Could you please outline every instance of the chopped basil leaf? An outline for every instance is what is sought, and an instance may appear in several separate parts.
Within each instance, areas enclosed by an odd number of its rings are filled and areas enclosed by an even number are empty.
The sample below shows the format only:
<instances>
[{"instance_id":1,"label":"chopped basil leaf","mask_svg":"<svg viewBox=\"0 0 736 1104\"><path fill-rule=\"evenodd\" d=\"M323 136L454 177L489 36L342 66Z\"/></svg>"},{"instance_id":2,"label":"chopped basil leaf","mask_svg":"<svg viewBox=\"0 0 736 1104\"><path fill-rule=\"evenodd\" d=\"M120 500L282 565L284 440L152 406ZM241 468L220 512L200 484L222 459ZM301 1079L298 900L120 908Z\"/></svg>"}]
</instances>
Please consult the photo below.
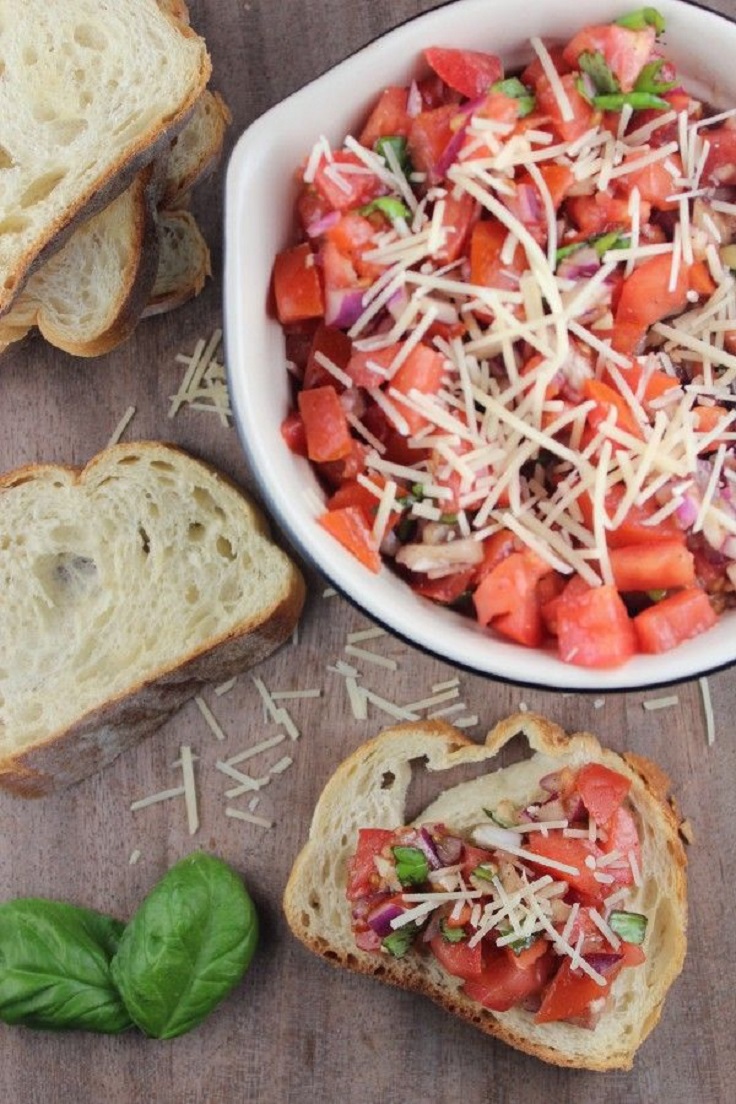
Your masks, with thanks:
<instances>
[{"instance_id":1,"label":"chopped basil leaf","mask_svg":"<svg viewBox=\"0 0 736 1104\"><path fill-rule=\"evenodd\" d=\"M411 492L417 501L421 501L424 497L424 483L419 482L412 484L411 488Z\"/></svg>"},{"instance_id":2,"label":"chopped basil leaf","mask_svg":"<svg viewBox=\"0 0 736 1104\"><path fill-rule=\"evenodd\" d=\"M667 594L667 590L663 589L652 589L647 592L647 596L655 603L661 601Z\"/></svg>"},{"instance_id":3,"label":"chopped basil leaf","mask_svg":"<svg viewBox=\"0 0 736 1104\"><path fill-rule=\"evenodd\" d=\"M392 222L398 219L407 220L410 216L410 211L402 201L394 197L386 196L376 198L369 203L359 208L358 213L365 216L377 211L384 215Z\"/></svg>"},{"instance_id":4,"label":"chopped basil leaf","mask_svg":"<svg viewBox=\"0 0 736 1104\"><path fill-rule=\"evenodd\" d=\"M395 860L397 877L402 886L420 885L427 880L429 872L428 860L422 851L418 848L407 846L395 846L391 849Z\"/></svg>"},{"instance_id":5,"label":"chopped basil leaf","mask_svg":"<svg viewBox=\"0 0 736 1104\"><path fill-rule=\"evenodd\" d=\"M660 58L653 61L645 65L640 72L634 87L634 91L638 93L648 93L657 96L670 90L676 86L676 81L660 81L657 79L665 60Z\"/></svg>"},{"instance_id":6,"label":"chopped basil leaf","mask_svg":"<svg viewBox=\"0 0 736 1104\"><path fill-rule=\"evenodd\" d=\"M646 916L632 912L620 911L612 911L607 921L612 931L625 941L632 944L641 944L644 940L648 922Z\"/></svg>"},{"instance_id":7,"label":"chopped basil leaf","mask_svg":"<svg viewBox=\"0 0 736 1104\"><path fill-rule=\"evenodd\" d=\"M471 876L483 881L492 881L497 876L498 872L497 868L493 864L487 863L481 863L472 870Z\"/></svg>"},{"instance_id":8,"label":"chopped basil leaf","mask_svg":"<svg viewBox=\"0 0 736 1104\"><path fill-rule=\"evenodd\" d=\"M629 238L615 230L607 233L596 235L590 238L570 243L559 247L555 253L557 263L585 247L593 247L600 259L605 253L614 248L624 248L629 242Z\"/></svg>"},{"instance_id":9,"label":"chopped basil leaf","mask_svg":"<svg viewBox=\"0 0 736 1104\"><path fill-rule=\"evenodd\" d=\"M389 147L394 153L400 168L404 175L408 177L411 172L413 167L408 152L407 139L402 136L385 136L378 139L374 145L374 151L383 158L389 168L391 168L386 151Z\"/></svg>"},{"instance_id":10,"label":"chopped basil leaf","mask_svg":"<svg viewBox=\"0 0 736 1104\"><path fill-rule=\"evenodd\" d=\"M539 937L537 933L524 937L520 937L504 945L512 949L514 953L518 956L522 951L527 949L536 942ZM507 926L498 929L500 934L504 936L511 934L512 929Z\"/></svg>"},{"instance_id":11,"label":"chopped basil leaf","mask_svg":"<svg viewBox=\"0 0 736 1104\"><path fill-rule=\"evenodd\" d=\"M620 84L600 51L591 52L585 51L580 54L578 61L580 69L590 77L598 94L602 95L620 92Z\"/></svg>"},{"instance_id":12,"label":"chopped basil leaf","mask_svg":"<svg viewBox=\"0 0 736 1104\"><path fill-rule=\"evenodd\" d=\"M410 947L419 930L418 926L415 922L411 922L394 931L389 935L383 938L381 946L394 957L399 958L406 954Z\"/></svg>"},{"instance_id":13,"label":"chopped basil leaf","mask_svg":"<svg viewBox=\"0 0 736 1104\"><path fill-rule=\"evenodd\" d=\"M649 26L653 26L658 37L665 29L665 22L664 18L658 10L652 7L646 7L630 13L615 20L616 24L632 30L642 30Z\"/></svg>"},{"instance_id":14,"label":"chopped basil leaf","mask_svg":"<svg viewBox=\"0 0 736 1104\"><path fill-rule=\"evenodd\" d=\"M516 77L497 81L491 87L491 91L499 92L508 97L517 101L519 106L519 115L522 119L534 110L536 103L534 93Z\"/></svg>"},{"instance_id":15,"label":"chopped basil leaf","mask_svg":"<svg viewBox=\"0 0 736 1104\"><path fill-rule=\"evenodd\" d=\"M447 943L456 944L465 941L467 937L463 927L452 927L448 925L446 920L443 919L440 923L440 930L443 938Z\"/></svg>"},{"instance_id":16,"label":"chopped basil leaf","mask_svg":"<svg viewBox=\"0 0 736 1104\"><path fill-rule=\"evenodd\" d=\"M660 110L670 110L671 103L652 93L634 90L628 93L620 93L608 95L595 96L592 101L593 106L600 110L613 112L621 110L627 104L635 110L655 109Z\"/></svg>"}]
</instances>

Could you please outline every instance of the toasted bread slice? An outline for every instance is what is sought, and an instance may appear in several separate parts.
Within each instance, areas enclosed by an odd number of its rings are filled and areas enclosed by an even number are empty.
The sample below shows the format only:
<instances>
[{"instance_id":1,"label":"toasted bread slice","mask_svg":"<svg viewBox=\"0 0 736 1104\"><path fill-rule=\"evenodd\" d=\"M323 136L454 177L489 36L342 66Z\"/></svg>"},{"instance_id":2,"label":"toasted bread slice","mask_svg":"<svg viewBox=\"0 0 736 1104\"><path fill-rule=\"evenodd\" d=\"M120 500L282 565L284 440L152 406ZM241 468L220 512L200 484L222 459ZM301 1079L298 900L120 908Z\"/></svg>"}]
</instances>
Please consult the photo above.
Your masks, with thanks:
<instances>
[{"instance_id":1,"label":"toasted bread slice","mask_svg":"<svg viewBox=\"0 0 736 1104\"><path fill-rule=\"evenodd\" d=\"M674 815L666 800L664 774L645 760L604 750L594 736L584 733L570 736L546 719L529 713L513 716L497 725L481 747L443 721L401 724L359 748L328 780L315 810L308 841L296 861L284 893L284 910L292 931L307 947L332 963L423 994L485 1032L552 1064L598 1070L631 1067L635 1052L657 1022L667 990L682 968L686 945L685 858ZM648 921L644 965L622 971L613 983L604 1011L592 1031L569 1022L535 1023L534 1014L518 1006L504 1013L488 1010L465 995L462 981L446 972L433 955L411 952L400 958L358 949L351 927L351 906L346 897L349 859L355 852L359 828L393 828L403 825L413 761L424 760L430 772L488 762L490 773L448 789L412 823L443 823L451 832L468 833L504 798L522 806L538 799L540 778L567 766L576 769L589 762L604 764L631 780L629 799L642 844L642 885L633 888L624 909L646 913ZM516 734L524 734L533 754L527 760L494 770L494 757Z\"/></svg>"},{"instance_id":2,"label":"toasted bread slice","mask_svg":"<svg viewBox=\"0 0 736 1104\"><path fill-rule=\"evenodd\" d=\"M0 646L0 786L31 797L62 788L101 768L157 726L209 681L228 678L266 657L291 634L304 602L304 584L298 569L269 538L265 520L249 499L218 473L175 447L147 442L114 446L97 455L83 470L52 466L31 466L0 478L0 575L3 598Z\"/></svg>"},{"instance_id":3,"label":"toasted bread slice","mask_svg":"<svg viewBox=\"0 0 736 1104\"><path fill-rule=\"evenodd\" d=\"M77 220L105 206L129 184L134 174L165 148L185 122L208 82L211 66L205 43L185 22L161 9L155 0L119 0L114 5L97 0L25 0L0 27L3 73L0 83L0 116L4 121L0 159L3 168L0 195L0 313L5 312L30 272L61 245Z\"/></svg>"},{"instance_id":4,"label":"toasted bread slice","mask_svg":"<svg viewBox=\"0 0 736 1104\"><path fill-rule=\"evenodd\" d=\"M147 317L174 309L199 294L211 272L210 252L193 215L187 211L161 211L157 217L160 247L157 273L155 283L142 317Z\"/></svg>"},{"instance_id":5,"label":"toasted bread slice","mask_svg":"<svg viewBox=\"0 0 736 1104\"><path fill-rule=\"evenodd\" d=\"M162 209L175 210L182 205L191 189L204 180L214 169L219 162L226 132L232 118L226 103L219 93L207 89L199 99L187 123L172 142L168 153L163 191L159 204Z\"/></svg>"}]
</instances>

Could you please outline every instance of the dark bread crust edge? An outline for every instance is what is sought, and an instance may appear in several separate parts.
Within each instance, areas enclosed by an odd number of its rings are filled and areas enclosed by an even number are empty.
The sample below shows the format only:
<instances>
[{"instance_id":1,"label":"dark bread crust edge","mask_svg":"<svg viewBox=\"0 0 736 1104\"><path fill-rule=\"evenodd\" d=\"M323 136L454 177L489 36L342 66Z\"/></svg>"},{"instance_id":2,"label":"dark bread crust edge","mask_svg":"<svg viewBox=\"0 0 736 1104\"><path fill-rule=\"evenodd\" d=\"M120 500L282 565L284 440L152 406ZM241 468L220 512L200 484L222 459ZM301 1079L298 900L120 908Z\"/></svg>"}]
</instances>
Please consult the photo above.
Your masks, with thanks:
<instances>
[{"instance_id":1,"label":"dark bread crust edge","mask_svg":"<svg viewBox=\"0 0 736 1104\"><path fill-rule=\"evenodd\" d=\"M265 659L290 636L301 613L306 595L305 581L296 566L282 553L290 566L288 588L279 601L246 622L184 656L179 662L155 670L145 679L79 718L75 724L50 736L46 740L0 760L0 787L20 797L41 797L64 788L101 769L158 727L207 683L226 680ZM83 468L54 465L30 465L0 477L0 495L5 488L32 478L41 471L64 472L80 485L92 470L115 450L175 454L202 468L240 495L254 512L257 531L270 538L270 528L264 515L237 485L211 465L175 446L154 442L138 442L106 448Z\"/></svg>"},{"instance_id":2,"label":"dark bread crust edge","mask_svg":"<svg viewBox=\"0 0 736 1104\"><path fill-rule=\"evenodd\" d=\"M601 747L596 737L588 733L567 734L562 728L538 715L527 713L512 716L498 723L486 738L485 747L476 744L462 732L441 721L409 723L389 729L357 749L329 779L315 809L310 836L295 862L283 896L282 908L292 933L309 949L331 965L372 976L389 985L419 993L490 1036L552 1065L598 1071L631 1069L635 1053L660 1018L666 993L683 968L686 950L687 900L686 874L687 860L679 833L679 821L668 799L669 781L662 769L641 755L622 754ZM386 956L377 957L355 947L348 953L340 953L325 937L315 936L303 924L304 903L301 896L304 880L309 881L314 835L326 797L347 785L353 767L384 741L401 741L404 734L420 730L430 758L429 769L439 769L432 762L432 744L437 760L445 759L445 767L492 757L515 735L524 734L532 750L562 757L575 743L585 750L587 760L602 761L639 784L649 818L656 824L660 846L669 852L674 884L675 903L681 922L676 948L667 961L658 963L661 998L640 1026L638 1037L599 1060L585 1054L583 1038L579 1051L569 1052L534 1041L496 1015L462 995L460 980L445 974L446 984L440 987L424 975L421 960L391 959ZM384 822L381 827L399 827Z\"/></svg>"}]
</instances>

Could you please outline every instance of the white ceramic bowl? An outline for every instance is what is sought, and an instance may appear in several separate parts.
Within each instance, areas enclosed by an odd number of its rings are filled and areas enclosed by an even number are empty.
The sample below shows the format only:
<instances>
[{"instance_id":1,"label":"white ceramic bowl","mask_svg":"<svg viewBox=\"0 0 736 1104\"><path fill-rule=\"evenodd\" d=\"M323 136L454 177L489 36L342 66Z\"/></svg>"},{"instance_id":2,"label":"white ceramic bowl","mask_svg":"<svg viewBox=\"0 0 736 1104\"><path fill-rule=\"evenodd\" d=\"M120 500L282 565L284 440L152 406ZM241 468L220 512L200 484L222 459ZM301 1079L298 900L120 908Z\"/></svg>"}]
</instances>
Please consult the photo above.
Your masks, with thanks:
<instances>
[{"instance_id":1,"label":"white ceramic bowl","mask_svg":"<svg viewBox=\"0 0 736 1104\"><path fill-rule=\"evenodd\" d=\"M415 645L469 670L515 682L552 688L602 691L660 685L687 678L736 662L736 611L726 614L712 631L663 655L634 657L626 666L610 670L589 670L562 663L551 651L529 649L498 639L471 620L414 595L387 567L374 577L316 523L326 498L308 462L290 453L278 431L290 403L282 330L266 309L274 254L294 240L295 168L321 133L336 145L360 123L380 90L387 85L409 83L424 47L436 45L484 49L502 55L508 68L530 59L529 36L566 39L584 24L606 22L638 6L637 0L588 0L581 6L566 0L457 0L409 21L381 37L264 114L242 136L234 149L227 174L225 244L225 335L229 384L238 430L252 470L272 515L296 546L334 586L378 622ZM736 105L736 25L724 17L680 0L661 0L656 5L667 21L666 48L691 87L714 103Z\"/></svg>"}]
</instances>

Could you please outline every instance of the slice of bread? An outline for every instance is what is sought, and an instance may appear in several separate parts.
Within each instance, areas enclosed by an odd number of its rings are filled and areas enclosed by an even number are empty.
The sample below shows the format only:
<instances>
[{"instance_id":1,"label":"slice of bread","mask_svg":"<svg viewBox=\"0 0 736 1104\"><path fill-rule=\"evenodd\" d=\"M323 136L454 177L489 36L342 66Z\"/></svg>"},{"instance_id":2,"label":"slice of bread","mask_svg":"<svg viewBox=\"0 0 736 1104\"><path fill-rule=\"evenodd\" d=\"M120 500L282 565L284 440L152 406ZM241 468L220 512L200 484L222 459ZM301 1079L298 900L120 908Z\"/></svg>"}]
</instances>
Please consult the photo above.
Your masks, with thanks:
<instances>
[{"instance_id":1,"label":"slice of bread","mask_svg":"<svg viewBox=\"0 0 736 1104\"><path fill-rule=\"evenodd\" d=\"M305 592L302 576L286 555L270 540L264 518L247 497L213 469L170 445L147 442L114 446L97 455L83 470L52 466L30 466L0 478L0 574L3 610L0 630L0 785L23 796L37 796L62 788L99 769L160 724L207 682L228 678L265 658L291 634L301 610Z\"/></svg>"},{"instance_id":2,"label":"slice of bread","mask_svg":"<svg viewBox=\"0 0 736 1104\"><path fill-rule=\"evenodd\" d=\"M31 270L46 260L61 244L80 215L87 217L108 203L129 184L135 172L153 159L175 136L205 88L212 69L204 42L185 22L161 9L155 0L118 0L113 4L97 0L24 0L7 20L0 19L2 74L0 85L0 116L4 121L0 143L0 314L7 309Z\"/></svg>"},{"instance_id":3,"label":"slice of bread","mask_svg":"<svg viewBox=\"0 0 736 1104\"><path fill-rule=\"evenodd\" d=\"M142 317L147 317L174 309L199 294L211 272L210 252L193 215L187 211L161 211L157 218L160 249L155 283Z\"/></svg>"},{"instance_id":4,"label":"slice of bread","mask_svg":"<svg viewBox=\"0 0 736 1104\"><path fill-rule=\"evenodd\" d=\"M421 722L399 725L359 748L329 779L315 809L308 842L296 860L284 894L284 911L293 933L310 949L332 963L423 994L485 1032L552 1064L598 1070L631 1067L636 1050L658 1021L667 990L682 968L686 945L685 857L675 816L666 800L667 783L662 772L645 760L604 750L594 736L584 733L570 736L546 719L529 713L513 716L497 725L481 747L444 722ZM644 947L646 963L622 971L613 983L604 1011L592 1030L566 1022L536 1024L532 1013L519 1007L501 1013L488 1010L465 995L462 981L446 972L432 954L407 953L402 959L358 949L351 927L351 905L346 898L348 867L361 828L394 828L405 824L407 795L412 777L412 763L422 759L431 772L488 762L491 771L473 780L454 785L428 806L413 823L443 823L451 831L466 834L505 798L522 807L539 798L541 778L566 766L576 769L589 762L602 763L631 780L629 799L641 840L642 883L621 908L646 913L649 919ZM494 771L494 757L518 733L527 738L533 756Z\"/></svg>"},{"instance_id":5,"label":"slice of bread","mask_svg":"<svg viewBox=\"0 0 736 1104\"><path fill-rule=\"evenodd\" d=\"M213 170L219 162L226 132L232 118L226 103L219 93L206 90L199 99L186 124L171 143L166 163L166 171L160 207L167 210L177 210L184 202L191 189L204 180Z\"/></svg>"},{"instance_id":6,"label":"slice of bread","mask_svg":"<svg viewBox=\"0 0 736 1104\"><path fill-rule=\"evenodd\" d=\"M132 184L105 209L83 223L60 250L32 275L6 315L0 319L0 341L11 342L20 338L35 326L50 344L76 356L99 356L109 351L130 335L150 298L158 270L159 239L155 223L155 202L160 189L152 166L148 166L137 175Z\"/></svg>"}]
</instances>

